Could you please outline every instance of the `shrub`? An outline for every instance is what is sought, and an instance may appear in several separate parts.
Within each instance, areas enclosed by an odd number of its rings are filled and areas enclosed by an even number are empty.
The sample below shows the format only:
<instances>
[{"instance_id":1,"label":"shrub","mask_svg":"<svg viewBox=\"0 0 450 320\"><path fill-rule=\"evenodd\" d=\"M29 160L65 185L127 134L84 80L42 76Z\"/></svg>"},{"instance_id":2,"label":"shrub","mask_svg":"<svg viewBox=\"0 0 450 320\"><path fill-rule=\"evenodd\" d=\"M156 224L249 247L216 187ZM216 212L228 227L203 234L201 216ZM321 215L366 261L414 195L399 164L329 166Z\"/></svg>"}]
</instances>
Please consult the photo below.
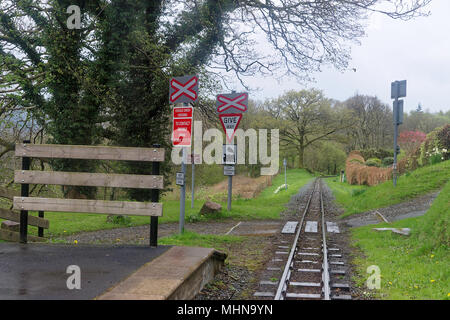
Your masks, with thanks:
<instances>
[{"instance_id":1,"label":"shrub","mask_svg":"<svg viewBox=\"0 0 450 320\"><path fill-rule=\"evenodd\" d=\"M381 160L377 158L372 158L365 161L365 165L373 167L380 167L381 165Z\"/></svg>"},{"instance_id":2,"label":"shrub","mask_svg":"<svg viewBox=\"0 0 450 320\"><path fill-rule=\"evenodd\" d=\"M392 157L387 157L383 159L382 162L383 166L387 166L385 167L393 165L394 161L394 158Z\"/></svg>"},{"instance_id":3,"label":"shrub","mask_svg":"<svg viewBox=\"0 0 450 320\"><path fill-rule=\"evenodd\" d=\"M414 155L417 159L419 166L423 166L440 162L442 159L446 160L450 158L450 124L445 126L437 129L428 134L426 139L419 148Z\"/></svg>"},{"instance_id":4,"label":"shrub","mask_svg":"<svg viewBox=\"0 0 450 320\"><path fill-rule=\"evenodd\" d=\"M384 168L370 167L364 164L364 159L359 151L352 151L349 155L346 162L346 175L348 183L354 185L356 184L372 186L391 179L392 175L392 168ZM381 161L379 159L375 162Z\"/></svg>"},{"instance_id":5,"label":"shrub","mask_svg":"<svg viewBox=\"0 0 450 320\"><path fill-rule=\"evenodd\" d=\"M426 134L423 132L417 130L415 131L404 131L400 133L398 138L398 142L401 147L406 150L407 154L411 154L426 138Z\"/></svg>"},{"instance_id":6,"label":"shrub","mask_svg":"<svg viewBox=\"0 0 450 320\"><path fill-rule=\"evenodd\" d=\"M358 159L354 158L356 159L351 159L350 162L359 163L360 164L364 164L364 161L360 159Z\"/></svg>"},{"instance_id":7,"label":"shrub","mask_svg":"<svg viewBox=\"0 0 450 320\"><path fill-rule=\"evenodd\" d=\"M390 151L382 149L368 149L364 150L361 150L360 153L364 159L369 159L373 158L382 159L388 157L393 157L393 151Z\"/></svg>"}]
</instances>

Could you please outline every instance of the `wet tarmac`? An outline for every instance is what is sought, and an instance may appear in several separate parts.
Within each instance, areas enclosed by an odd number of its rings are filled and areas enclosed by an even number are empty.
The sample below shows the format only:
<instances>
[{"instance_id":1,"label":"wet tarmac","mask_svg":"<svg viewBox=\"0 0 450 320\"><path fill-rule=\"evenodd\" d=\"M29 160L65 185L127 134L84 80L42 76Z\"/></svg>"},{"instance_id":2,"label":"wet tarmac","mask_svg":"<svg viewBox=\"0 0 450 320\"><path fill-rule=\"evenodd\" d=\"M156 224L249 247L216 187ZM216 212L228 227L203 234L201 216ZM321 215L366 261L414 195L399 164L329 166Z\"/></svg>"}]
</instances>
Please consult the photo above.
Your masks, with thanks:
<instances>
[{"instance_id":1,"label":"wet tarmac","mask_svg":"<svg viewBox=\"0 0 450 320\"><path fill-rule=\"evenodd\" d=\"M130 275L143 265L164 253L170 246L160 246L153 248L146 246L115 246L81 245L31 244L24 245L20 244L0 243L0 300L80 300L93 299ZM67 283L69 278L73 279L73 272L66 273L68 267L74 265L80 267L81 289L68 289ZM72 285L75 281L69 281Z\"/></svg>"}]
</instances>

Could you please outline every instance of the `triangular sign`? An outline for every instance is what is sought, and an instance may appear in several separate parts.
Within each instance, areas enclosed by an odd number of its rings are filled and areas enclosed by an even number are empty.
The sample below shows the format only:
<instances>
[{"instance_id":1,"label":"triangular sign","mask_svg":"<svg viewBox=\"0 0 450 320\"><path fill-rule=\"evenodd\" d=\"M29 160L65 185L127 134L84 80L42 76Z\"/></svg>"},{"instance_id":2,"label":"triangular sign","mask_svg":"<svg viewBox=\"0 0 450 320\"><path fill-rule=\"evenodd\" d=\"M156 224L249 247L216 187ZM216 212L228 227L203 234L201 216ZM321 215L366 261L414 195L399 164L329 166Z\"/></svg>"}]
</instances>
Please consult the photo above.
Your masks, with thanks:
<instances>
[{"instance_id":1,"label":"triangular sign","mask_svg":"<svg viewBox=\"0 0 450 320\"><path fill-rule=\"evenodd\" d=\"M236 130L242 118L242 114L232 113L234 114L220 114L219 117L226 135L227 142L231 143L233 139Z\"/></svg>"}]
</instances>

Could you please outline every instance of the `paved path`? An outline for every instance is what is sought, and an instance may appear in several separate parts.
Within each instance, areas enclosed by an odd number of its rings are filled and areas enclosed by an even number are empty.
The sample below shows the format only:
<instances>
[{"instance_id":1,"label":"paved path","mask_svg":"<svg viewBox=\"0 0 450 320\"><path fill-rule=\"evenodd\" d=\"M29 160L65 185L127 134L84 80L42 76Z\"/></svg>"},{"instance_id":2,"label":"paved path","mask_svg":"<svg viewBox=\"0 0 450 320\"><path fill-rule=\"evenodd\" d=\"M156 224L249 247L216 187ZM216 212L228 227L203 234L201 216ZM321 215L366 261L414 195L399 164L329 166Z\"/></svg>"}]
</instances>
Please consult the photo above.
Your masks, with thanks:
<instances>
[{"instance_id":1,"label":"paved path","mask_svg":"<svg viewBox=\"0 0 450 320\"><path fill-rule=\"evenodd\" d=\"M146 246L101 246L29 244L25 245L13 243L0 243L0 300L13 299L40 299L44 300L49 299L67 300L74 299L93 299L134 272L143 265L159 256L171 247L169 246L160 246L153 248ZM69 265L78 265L81 270L81 290L68 290L66 283L71 274L67 274L66 270Z\"/></svg>"}]
</instances>

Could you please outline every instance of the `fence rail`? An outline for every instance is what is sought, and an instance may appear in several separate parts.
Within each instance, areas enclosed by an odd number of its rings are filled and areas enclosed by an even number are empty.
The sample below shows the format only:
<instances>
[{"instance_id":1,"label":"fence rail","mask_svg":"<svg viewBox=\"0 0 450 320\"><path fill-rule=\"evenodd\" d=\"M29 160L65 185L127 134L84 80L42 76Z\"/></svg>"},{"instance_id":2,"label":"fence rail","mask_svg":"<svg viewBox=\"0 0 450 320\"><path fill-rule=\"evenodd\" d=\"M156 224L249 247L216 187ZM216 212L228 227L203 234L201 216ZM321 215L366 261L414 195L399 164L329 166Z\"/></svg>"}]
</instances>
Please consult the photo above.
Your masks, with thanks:
<instances>
[{"instance_id":1,"label":"fence rail","mask_svg":"<svg viewBox=\"0 0 450 320\"><path fill-rule=\"evenodd\" d=\"M99 214L126 215L149 216L162 216L162 203L156 203L136 202L118 201L89 200L69 199L47 198L26 197L14 197L13 203L14 209L19 210L47 211L58 212L96 213Z\"/></svg>"},{"instance_id":2,"label":"fence rail","mask_svg":"<svg viewBox=\"0 0 450 320\"><path fill-rule=\"evenodd\" d=\"M63 145L37 145L25 143L20 144L16 144L15 153L17 157L55 158L78 159L106 160L135 161L161 162L164 161L164 149L158 148L142 148L120 147L98 146Z\"/></svg>"},{"instance_id":3,"label":"fence rail","mask_svg":"<svg viewBox=\"0 0 450 320\"><path fill-rule=\"evenodd\" d=\"M43 219L44 211L124 215L150 216L150 246L157 246L157 233L158 217L162 216L163 210L162 205L159 201L159 189L164 188L163 177L159 175L159 163L164 161L165 151L155 144L153 148L139 148L96 146L64 145L34 145L25 140L23 144L16 144L15 155L22 158L22 170L15 170L15 183L21 184L20 196L13 193L6 194L13 200L13 208L21 212L14 215L3 211L3 215L13 217L12 221L18 220L20 224L19 239L13 231L5 231L0 234L26 243L28 238L27 224L37 223L35 217L28 215L28 211L39 211L39 217ZM151 202L110 201L29 197L29 184L41 184L130 188L151 189ZM31 158L55 158L99 160L144 161L152 163L152 175L110 174L101 173L30 171ZM39 226L39 236L43 235L43 226ZM37 237L29 237L33 239Z\"/></svg>"},{"instance_id":4,"label":"fence rail","mask_svg":"<svg viewBox=\"0 0 450 320\"><path fill-rule=\"evenodd\" d=\"M151 175L108 174L98 173L61 172L38 171L26 170L16 170L15 175L14 182L18 183L62 185L79 186L115 187L149 189L163 189L163 176Z\"/></svg>"}]
</instances>

